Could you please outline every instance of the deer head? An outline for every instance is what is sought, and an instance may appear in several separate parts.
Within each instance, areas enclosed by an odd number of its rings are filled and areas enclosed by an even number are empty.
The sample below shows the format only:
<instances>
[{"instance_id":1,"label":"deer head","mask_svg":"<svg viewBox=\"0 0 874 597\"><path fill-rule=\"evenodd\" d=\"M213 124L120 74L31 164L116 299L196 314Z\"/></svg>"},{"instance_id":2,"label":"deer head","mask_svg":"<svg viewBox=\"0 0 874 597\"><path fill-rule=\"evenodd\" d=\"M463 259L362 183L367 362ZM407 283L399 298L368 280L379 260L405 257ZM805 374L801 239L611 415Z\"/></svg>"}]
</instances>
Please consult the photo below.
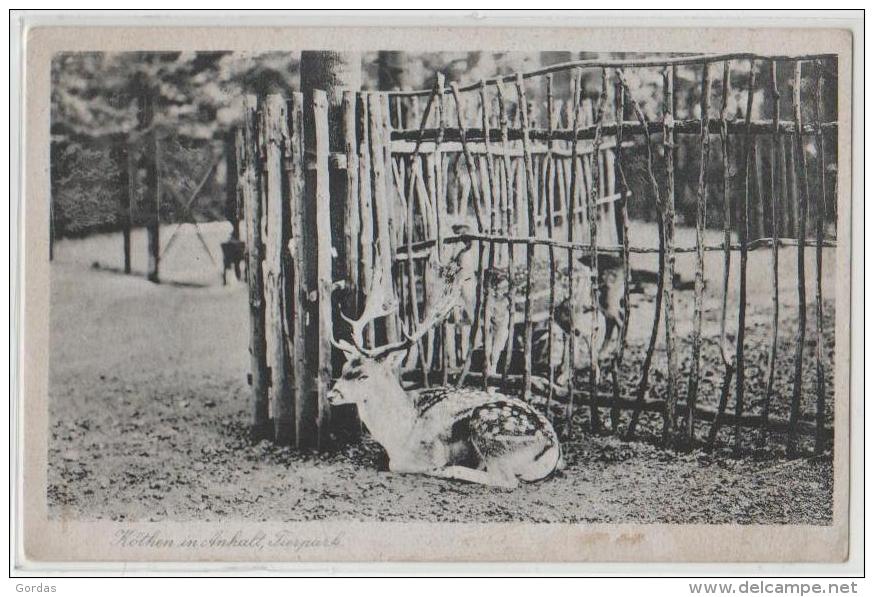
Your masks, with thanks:
<instances>
[{"instance_id":1,"label":"deer head","mask_svg":"<svg viewBox=\"0 0 874 597\"><path fill-rule=\"evenodd\" d=\"M400 367L408 350L432 328L438 325L458 303L460 291L452 279L444 281L444 290L438 299L432 303L423 321L411 331L403 330L404 339L378 347L368 348L365 343L364 334L366 327L377 319L394 315L398 308L397 301L388 288L382 268L375 268L365 306L359 318L354 320L341 313L341 317L351 326L350 341L332 339L333 345L344 353L346 360L339 379L335 383L328 396L331 404L356 403L360 407L368 402L389 400L400 395L407 396L400 384Z\"/></svg>"}]
</instances>

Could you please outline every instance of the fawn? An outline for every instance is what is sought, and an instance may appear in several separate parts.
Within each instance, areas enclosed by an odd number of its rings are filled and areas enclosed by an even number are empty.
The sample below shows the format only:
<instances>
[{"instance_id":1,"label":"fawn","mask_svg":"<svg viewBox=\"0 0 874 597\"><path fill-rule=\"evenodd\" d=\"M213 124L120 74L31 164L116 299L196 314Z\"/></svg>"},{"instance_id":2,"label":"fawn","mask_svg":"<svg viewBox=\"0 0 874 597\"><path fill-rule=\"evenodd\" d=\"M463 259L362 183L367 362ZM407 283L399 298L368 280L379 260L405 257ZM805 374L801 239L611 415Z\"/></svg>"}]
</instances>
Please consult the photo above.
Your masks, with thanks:
<instances>
[{"instance_id":1,"label":"fawn","mask_svg":"<svg viewBox=\"0 0 874 597\"><path fill-rule=\"evenodd\" d=\"M526 402L492 391L450 387L435 387L409 392L401 385L400 370L407 351L434 326L439 325L458 304L461 287L458 277L448 280L451 289L434 302L419 327L401 341L374 348L365 348L364 329L370 322L382 317L393 316L398 306L394 297L388 299L381 272L376 269L364 309L359 319L352 320L341 314L351 327L351 342L333 340L333 344L345 354L346 360L340 376L328 394L331 405L353 403L357 405L359 416L375 440L383 446L389 458L389 470L401 473L417 473L504 488L515 488L521 480L531 482L546 478L562 465L561 447L557 435L548 420Z\"/></svg>"},{"instance_id":2,"label":"fawn","mask_svg":"<svg viewBox=\"0 0 874 597\"><path fill-rule=\"evenodd\" d=\"M587 255L580 257L575 268L573 287L569 289L567 272L562 276L556 286L555 315L551 336L553 344L551 367L562 371L564 362L564 340L567 334L574 334L575 342L572 369L578 369L593 366L598 370L601 363L609 362L618 347L619 331L625 318L624 292L625 284L625 271L621 260L611 254L601 254L598 260L599 303L597 310L591 306L591 258ZM484 276L485 292L489 293L489 312L485 315L489 333L490 375L496 374L499 355L505 350L510 339L510 324L511 312L507 300L509 284L513 284L523 290L516 295L513 310L516 314L516 322L522 322L521 313L525 300L526 272L520 268L512 277L506 268L494 267L486 270ZM471 322L476 303L476 273L478 269L477 257L471 249L472 242L460 243L450 263L458 265L461 288L462 307L465 318ZM468 222L452 223L452 233L462 236L472 230ZM597 358L593 358L593 350L589 348L590 332L593 325L596 329ZM541 353L548 361L547 347L541 343ZM558 381L564 384L567 371L563 371ZM474 343L481 343L480 331Z\"/></svg>"},{"instance_id":3,"label":"fawn","mask_svg":"<svg viewBox=\"0 0 874 597\"><path fill-rule=\"evenodd\" d=\"M597 265L598 303L597 308L593 308L589 299L592 276L590 255L579 257L577 269L573 294L562 301L556 313L556 322L563 334L573 333L577 339L576 345L585 351L585 355L576 354L574 367L594 366L597 370L612 359L619 347L619 334L626 317L626 308L624 298L626 281L623 261L612 254L603 254L599 256ZM590 340L588 332L592 326L596 327L597 358L593 356L593 347L587 346Z\"/></svg>"}]
</instances>

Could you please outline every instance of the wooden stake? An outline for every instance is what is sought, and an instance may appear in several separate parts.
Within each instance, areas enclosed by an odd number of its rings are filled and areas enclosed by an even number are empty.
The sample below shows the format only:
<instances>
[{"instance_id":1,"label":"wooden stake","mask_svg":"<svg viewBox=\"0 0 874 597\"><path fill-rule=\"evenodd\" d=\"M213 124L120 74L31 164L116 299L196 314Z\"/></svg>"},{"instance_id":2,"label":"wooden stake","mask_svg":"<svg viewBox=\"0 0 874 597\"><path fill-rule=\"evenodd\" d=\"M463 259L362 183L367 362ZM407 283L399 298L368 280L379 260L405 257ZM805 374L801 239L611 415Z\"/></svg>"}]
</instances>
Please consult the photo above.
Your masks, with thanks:
<instances>
[{"instance_id":1,"label":"wooden stake","mask_svg":"<svg viewBox=\"0 0 874 597\"><path fill-rule=\"evenodd\" d=\"M649 341L642 366L641 375L637 390L637 403L643 403L646 399L649 392L648 378L654 353L662 309L662 304L665 294L664 290L666 274L665 269L666 262L664 214L664 210L654 169L653 143L649 131L649 123L640 106L631 94L622 71L617 69L616 73L625 94L629 100L637 118L644 130L647 152L647 173L651 191L656 206L657 228L659 236L659 263L653 325ZM639 420L640 410L633 412L626 434L627 439L633 438ZM673 278L668 278L671 285Z\"/></svg>"},{"instance_id":2,"label":"wooden stake","mask_svg":"<svg viewBox=\"0 0 874 597\"><path fill-rule=\"evenodd\" d=\"M674 156L676 149L676 140L673 123L675 107L674 81L676 66L664 70L664 94L665 109L663 138L665 151L666 189L664 201L664 221L665 283L663 287L664 294L665 340L667 359L667 393L665 417L663 427L663 440L667 445L674 431L677 396L677 357L675 343L674 298L674 216L675 189L674 184Z\"/></svg>"},{"instance_id":3,"label":"wooden stake","mask_svg":"<svg viewBox=\"0 0 874 597\"><path fill-rule=\"evenodd\" d=\"M692 360L690 369L686 402L688 407L685 423L685 439L690 449L694 441L694 417L700 371L700 360L704 294L705 289L704 266L704 254L707 196L707 168L709 161L710 135L709 130L709 110L711 89L710 64L706 62L703 66L702 81L702 91L700 107L701 113L701 142L696 210L696 253L695 298L692 337Z\"/></svg>"},{"instance_id":4,"label":"wooden stake","mask_svg":"<svg viewBox=\"0 0 874 597\"><path fill-rule=\"evenodd\" d=\"M476 183L478 176L474 161L466 142L465 130L462 107L460 103L458 92L458 86L457 82L451 82L451 91L456 107L458 125L461 135L461 142L471 190L474 196L474 203L478 229L482 233L483 221L481 212L482 198L480 188ZM481 309L484 303L484 277L483 262L485 243L478 242L478 260L476 297L472 323L469 333L468 345L462 370L457 383L458 388L462 386L470 369L477 331L480 323ZM487 382L487 375L483 375L483 381ZM483 330L483 338L485 338L485 330ZM489 371L486 367L484 371Z\"/></svg>"},{"instance_id":5,"label":"wooden stake","mask_svg":"<svg viewBox=\"0 0 874 597\"><path fill-rule=\"evenodd\" d=\"M567 212L565 224L568 242L574 242L575 202L578 186L576 165L578 157L578 143L573 140L571 148L570 173L570 188L566 204ZM572 434L575 380L574 361L575 340L573 329L566 336L568 359L568 364L566 369L569 382L569 396L566 414L566 425L565 436L568 440ZM574 73L572 94L573 100L573 113L572 124L575 140L580 126L580 106L582 90L582 69L575 69ZM568 276L568 297L572 300L572 294L574 286L574 261L573 251L569 248L567 252ZM572 315L572 329L574 316Z\"/></svg>"},{"instance_id":6,"label":"wooden stake","mask_svg":"<svg viewBox=\"0 0 874 597\"><path fill-rule=\"evenodd\" d=\"M528 236L534 236L536 231L536 222L535 207L537 200L536 180L528 135L529 123L528 105L522 76L519 72L516 81L517 103L521 121L525 176L527 196ZM528 245L526 253L527 263L523 342L524 348L524 365L523 400L530 400L532 367L532 337L533 333L532 310L532 277L534 266L534 245Z\"/></svg>"},{"instance_id":7,"label":"wooden stake","mask_svg":"<svg viewBox=\"0 0 874 597\"><path fill-rule=\"evenodd\" d=\"M730 149L728 129L728 100L730 93L730 62L726 60L723 64L722 101L720 117L720 137L722 153L723 179L723 247L724 251L722 289L722 299L720 323L720 352L724 366L722 393L719 403L717 414L709 433L708 444L711 449L716 440L721 422L727 406L729 389L734 375L735 365L731 354L727 336L728 299L731 262L731 225L733 209L731 198L730 155Z\"/></svg>"},{"instance_id":8,"label":"wooden stake","mask_svg":"<svg viewBox=\"0 0 874 597\"><path fill-rule=\"evenodd\" d=\"M505 105L503 85L499 83L496 86L502 147L503 151L503 166L505 189L503 194L504 200L504 212L507 224L505 232L511 237L516 237L516 214L515 207L516 199L515 186L513 182L513 164L509 155L509 133L507 109ZM515 306L516 302L515 273L515 249L514 245L508 245L508 277L509 281L507 292L508 320L508 337L505 349L505 357L503 373L504 379L508 375L515 342Z\"/></svg>"},{"instance_id":9,"label":"wooden stake","mask_svg":"<svg viewBox=\"0 0 874 597\"><path fill-rule=\"evenodd\" d=\"M825 430L825 393L824 358L823 303L822 283L824 220L826 201L826 175L824 142L821 126L822 112L824 108L822 96L823 78L823 68L822 61L817 61L817 67L815 109L814 116L815 120L814 124L817 146L817 163L819 167L820 188L815 205L816 229L816 342L816 390L817 394L816 407L816 421L817 431L815 445L815 450L818 455L824 450Z\"/></svg>"},{"instance_id":10,"label":"wooden stake","mask_svg":"<svg viewBox=\"0 0 874 597\"><path fill-rule=\"evenodd\" d=\"M738 421L742 417L744 406L745 384L745 363L744 359L745 347L745 328L747 293L747 257L748 252L750 179L754 137L748 128L745 140L744 165L744 189L742 202L738 213L739 219L738 225L741 250L740 255L740 268L738 318L735 365L736 369L735 381L736 385L735 414ZM755 79L755 62L750 59L749 80L745 120L748 126L751 120L751 116ZM736 455L742 451L742 429L740 425L735 425L734 448Z\"/></svg>"},{"instance_id":11,"label":"wooden stake","mask_svg":"<svg viewBox=\"0 0 874 597\"><path fill-rule=\"evenodd\" d=\"M312 445L312 431L309 427L313 417L309 395L311 384L307 377L309 373L307 362L307 320L309 316L309 300L307 250L305 212L306 206L306 192L305 136L303 129L303 95L295 92L285 106L288 117L288 140L283 152L286 183L287 225L289 229L286 299L286 349L291 361L291 383L293 387L293 414L295 446L300 449Z\"/></svg>"},{"instance_id":12,"label":"wooden stake","mask_svg":"<svg viewBox=\"0 0 874 597\"><path fill-rule=\"evenodd\" d=\"M363 304L365 293L373 276L374 259L373 246L374 233L372 191L372 175L370 158L369 107L366 93L357 93L358 109L358 128L360 141L358 148L359 180L359 218L361 231L359 249L360 260L359 277L357 283L359 304ZM369 324L366 329L366 339L372 348L375 341L375 330L373 324Z\"/></svg>"},{"instance_id":13,"label":"wooden stake","mask_svg":"<svg viewBox=\"0 0 874 597\"><path fill-rule=\"evenodd\" d=\"M288 358L285 339L285 294L284 290L286 250L288 240L286 226L287 219L285 198L283 191L283 159L282 150L288 141L289 134L285 101L280 95L268 95L261 110L261 125L258 130L259 144L263 158L261 166L262 187L266 191L262 198L266 212L264 268L265 284L265 316L267 332L267 357L270 374L270 400L274 430L273 435L274 441L281 445L292 445L294 432L294 416L291 389L289 385Z\"/></svg>"},{"instance_id":14,"label":"wooden stake","mask_svg":"<svg viewBox=\"0 0 874 597\"><path fill-rule=\"evenodd\" d=\"M372 178L372 193L374 208L376 239L378 239L376 258L379 262L387 283L391 280L390 276L392 259L392 251L390 233L387 178L385 168L386 164L383 144L384 138L382 120L384 115L382 104L377 94L371 93L367 95L368 105L370 155ZM385 341L390 342L396 341L398 337L394 317L386 317L384 322L385 328ZM394 288L385 288L390 296L394 296Z\"/></svg>"},{"instance_id":15,"label":"wooden stake","mask_svg":"<svg viewBox=\"0 0 874 597\"><path fill-rule=\"evenodd\" d=\"M586 215L589 227L589 237L591 262L590 271L590 288L591 316L589 342L590 361L589 388L590 395L595 395L597 391L597 385L600 374L600 369L598 361L599 355L595 347L597 336L597 315L600 311L600 285L598 259L598 222L599 218L598 197L605 194L604 182L599 163L601 141L602 137L601 133L605 112L605 108L607 97L607 69L601 69L601 89L596 112L596 135L593 142L592 155L593 159L592 180L587 197L587 204ZM597 433L600 426L600 416L596 402L590 405L592 433Z\"/></svg>"},{"instance_id":16,"label":"wooden stake","mask_svg":"<svg viewBox=\"0 0 874 597\"><path fill-rule=\"evenodd\" d=\"M489 304L492 293L489 287L491 281L486 276L493 276L497 258L495 244L489 244L489 252L488 269L483 277L483 313L482 317L483 335L484 372L489 373L492 367L492 358L499 359L499 355L491 354L490 325L491 321ZM484 203L490 205L490 234L495 234L499 227L500 208L499 204L500 191L499 186L496 182L494 163L491 152L491 146L487 137L485 141L486 154L484 158L488 195L484 192ZM486 88L484 83L479 87L480 108L483 130L490 131L491 122L491 116L486 96ZM487 375L483 375L483 388L487 387L488 380Z\"/></svg>"},{"instance_id":17,"label":"wooden stake","mask_svg":"<svg viewBox=\"0 0 874 597\"><path fill-rule=\"evenodd\" d=\"M343 117L344 151L346 158L346 192L344 220L345 221L344 238L346 261L345 271L347 288L345 292L344 309L346 313L353 314L358 312L360 248L361 242L361 208L360 203L358 150L356 136L356 92L347 89L343 92L342 109ZM397 117L401 117L400 105Z\"/></svg>"},{"instance_id":18,"label":"wooden stake","mask_svg":"<svg viewBox=\"0 0 874 597\"><path fill-rule=\"evenodd\" d=\"M243 125L238 140L243 142L238 146L240 195L246 210L247 249L248 259L247 269L249 281L250 335L249 348L251 360L252 414L250 433L253 441L259 441L272 435L269 420L268 385L269 376L267 372L264 285L262 266L263 255L262 228L262 205L258 180L258 161L256 135L257 99L253 96L246 96L244 103Z\"/></svg>"},{"instance_id":19,"label":"wooden stake","mask_svg":"<svg viewBox=\"0 0 874 597\"><path fill-rule=\"evenodd\" d=\"M311 301L307 329L307 337L310 343L307 352L307 379L314 384L307 397L311 402L306 410L308 415L314 419L305 420L304 425L314 427L306 439L319 449L323 449L327 444L330 414L327 393L331 385L332 371L332 357L333 319L331 302L332 280L332 244L330 218L328 101L324 91L313 90L312 101L312 144L308 148L308 169L315 170L307 180L313 185L307 194L308 205L305 212L306 232L303 237L308 247L308 285L310 297L315 296L315 301Z\"/></svg>"},{"instance_id":20,"label":"wooden stake","mask_svg":"<svg viewBox=\"0 0 874 597\"><path fill-rule=\"evenodd\" d=\"M774 382L776 375L776 369L779 329L779 245L776 241L778 234L778 204L785 210L785 201L781 198L778 202L776 161L777 157L777 146L782 142L779 130L780 105L780 95L777 82L777 68L776 61L771 61L770 68L770 91L773 107L773 120L774 126L770 149L770 183L771 205L771 233L773 242L772 259L772 333L769 360L769 370L765 398L762 410L762 426L760 431L758 445L760 450L765 448L768 438L768 420L770 413L770 406L773 396ZM784 192L786 187L780 187Z\"/></svg>"},{"instance_id":21,"label":"wooden stake","mask_svg":"<svg viewBox=\"0 0 874 597\"><path fill-rule=\"evenodd\" d=\"M801 129L802 120L801 101L801 62L796 60L793 93L793 111L797 131L795 135L796 163L796 185L801 185L801 203L798 207L798 219L797 280L799 313L795 355L793 392L790 409L789 428L787 439L787 454L790 458L796 455L797 447L796 443L797 425L800 409L804 343L805 339L807 318L806 307L805 248L807 215L809 196L804 145Z\"/></svg>"},{"instance_id":22,"label":"wooden stake","mask_svg":"<svg viewBox=\"0 0 874 597\"><path fill-rule=\"evenodd\" d=\"M627 339L628 324L631 311L630 302L631 269L629 245L628 206L628 185L625 174L622 147L624 138L623 123L625 115L625 92L621 83L617 78L615 86L614 98L615 104L615 119L617 123L617 128L615 148L615 163L618 170L620 189L620 209L618 214L622 236L621 240L623 249L622 258L624 282L623 297L623 319L620 323L620 338L612 368L613 401L614 405L611 414L611 422L614 435L619 433L620 414L618 406L621 393L619 381L619 373L623 360Z\"/></svg>"}]
</instances>

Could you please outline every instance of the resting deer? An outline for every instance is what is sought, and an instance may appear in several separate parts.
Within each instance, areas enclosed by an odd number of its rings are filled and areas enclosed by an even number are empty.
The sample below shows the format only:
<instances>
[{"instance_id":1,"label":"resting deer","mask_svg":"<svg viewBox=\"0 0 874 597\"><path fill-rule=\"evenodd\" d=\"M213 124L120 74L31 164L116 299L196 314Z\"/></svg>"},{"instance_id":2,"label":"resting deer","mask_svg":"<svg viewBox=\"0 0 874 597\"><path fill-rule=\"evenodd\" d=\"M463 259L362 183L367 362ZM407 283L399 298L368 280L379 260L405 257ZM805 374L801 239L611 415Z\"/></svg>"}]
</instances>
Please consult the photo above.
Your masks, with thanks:
<instances>
[{"instance_id":1,"label":"resting deer","mask_svg":"<svg viewBox=\"0 0 874 597\"><path fill-rule=\"evenodd\" d=\"M436 387L409 392L401 386L400 368L407 351L433 327L439 324L459 302L460 286L455 279L450 282L451 290L434 302L421 325L401 341L374 348L365 348L364 329L372 320L393 315L398 305L393 298L387 300L381 272L376 270L363 314L356 321L343 317L351 327L351 342L334 340L334 345L347 356L342 372L329 394L331 405L355 403L361 419L375 440L383 446L389 458L389 470L401 473L417 473L505 488L515 488L520 480L531 482L546 478L558 468L562 460L560 443L552 426L546 418L525 402L496 392L454 387Z\"/></svg>"}]
</instances>

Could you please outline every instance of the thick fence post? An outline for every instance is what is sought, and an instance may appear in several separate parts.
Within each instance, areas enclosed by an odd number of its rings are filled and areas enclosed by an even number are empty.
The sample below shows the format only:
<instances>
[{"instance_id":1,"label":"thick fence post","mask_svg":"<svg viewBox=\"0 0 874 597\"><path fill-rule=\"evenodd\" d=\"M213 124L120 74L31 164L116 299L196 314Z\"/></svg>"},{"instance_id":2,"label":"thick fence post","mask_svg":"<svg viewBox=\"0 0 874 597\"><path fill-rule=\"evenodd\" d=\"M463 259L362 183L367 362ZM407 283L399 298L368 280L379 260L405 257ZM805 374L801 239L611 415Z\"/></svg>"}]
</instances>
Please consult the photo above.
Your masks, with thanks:
<instances>
[{"instance_id":1,"label":"thick fence post","mask_svg":"<svg viewBox=\"0 0 874 597\"><path fill-rule=\"evenodd\" d=\"M358 92L357 96L358 116L357 129L359 141L358 154L359 176L359 210L360 238L359 249L360 259L358 285L358 300L363 299L368 282L372 277L374 261L372 240L374 236L372 196L371 191L371 180L372 176L370 164L369 133L369 107L366 93ZM368 325L365 331L367 339L372 345L374 337L374 329L372 325Z\"/></svg>"},{"instance_id":2,"label":"thick fence post","mask_svg":"<svg viewBox=\"0 0 874 597\"><path fill-rule=\"evenodd\" d=\"M386 280L391 280L392 262L392 252L389 220L387 175L385 171L385 136L382 123L384 112L382 103L379 98L378 94L367 94L369 125L369 136L372 183L372 194L375 216L375 230L378 241L378 258L381 262L381 267ZM398 340L395 318L390 316L385 320L385 335L387 341L392 342Z\"/></svg>"},{"instance_id":3,"label":"thick fence post","mask_svg":"<svg viewBox=\"0 0 874 597\"><path fill-rule=\"evenodd\" d=\"M361 224L360 219L358 147L356 141L356 92L348 90L343 92L343 119L344 151L346 159L346 183L344 240L346 261L345 274L345 281L346 285L344 306L348 315L353 316L357 313L359 274L359 249Z\"/></svg>"},{"instance_id":4,"label":"thick fence post","mask_svg":"<svg viewBox=\"0 0 874 597\"><path fill-rule=\"evenodd\" d=\"M270 375L270 400L275 442L284 445L292 444L294 424L292 399L287 365L288 361L285 338L285 295L284 290L286 251L288 237L285 195L283 191L283 172L282 149L289 137L285 101L280 95L269 95L261 110L261 125L259 129L259 146L264 159L261 165L261 176L266 224L264 241L265 315L267 330L267 358Z\"/></svg>"},{"instance_id":5,"label":"thick fence post","mask_svg":"<svg viewBox=\"0 0 874 597\"><path fill-rule=\"evenodd\" d=\"M332 286L332 258L329 177L328 101L324 91L314 90L312 96L306 99L304 134L306 151L306 191L303 209L304 251L300 264L304 272L309 301L304 329L306 350L304 387L308 390L296 397L301 403L299 410L302 417L298 425L300 446L320 448L326 444L329 419L327 396L332 374L331 352L332 324L331 294Z\"/></svg>"},{"instance_id":6,"label":"thick fence post","mask_svg":"<svg viewBox=\"0 0 874 597\"><path fill-rule=\"evenodd\" d=\"M306 345L306 323L308 315L308 298L306 258L304 235L304 216L306 189L306 176L303 125L303 95L295 92L287 105L289 140L284 152L287 201L287 216L290 233L286 291L287 321L288 330L286 336L287 351L291 357L291 364L294 414L293 412L295 445L299 448L306 447L312 432L308 409L310 402L306 397L310 387L307 380Z\"/></svg>"},{"instance_id":7,"label":"thick fence post","mask_svg":"<svg viewBox=\"0 0 874 597\"><path fill-rule=\"evenodd\" d=\"M239 144L237 153L239 190L239 199L246 208L247 232L247 263L250 317L250 342L249 347L251 362L252 409L251 436L253 440L258 441L270 435L268 396L268 376L266 356L266 342L264 290L262 264L263 255L262 230L262 205L258 181L258 156L256 150L256 131L257 101L255 97L249 96L245 99L243 125L237 139Z\"/></svg>"}]
</instances>

